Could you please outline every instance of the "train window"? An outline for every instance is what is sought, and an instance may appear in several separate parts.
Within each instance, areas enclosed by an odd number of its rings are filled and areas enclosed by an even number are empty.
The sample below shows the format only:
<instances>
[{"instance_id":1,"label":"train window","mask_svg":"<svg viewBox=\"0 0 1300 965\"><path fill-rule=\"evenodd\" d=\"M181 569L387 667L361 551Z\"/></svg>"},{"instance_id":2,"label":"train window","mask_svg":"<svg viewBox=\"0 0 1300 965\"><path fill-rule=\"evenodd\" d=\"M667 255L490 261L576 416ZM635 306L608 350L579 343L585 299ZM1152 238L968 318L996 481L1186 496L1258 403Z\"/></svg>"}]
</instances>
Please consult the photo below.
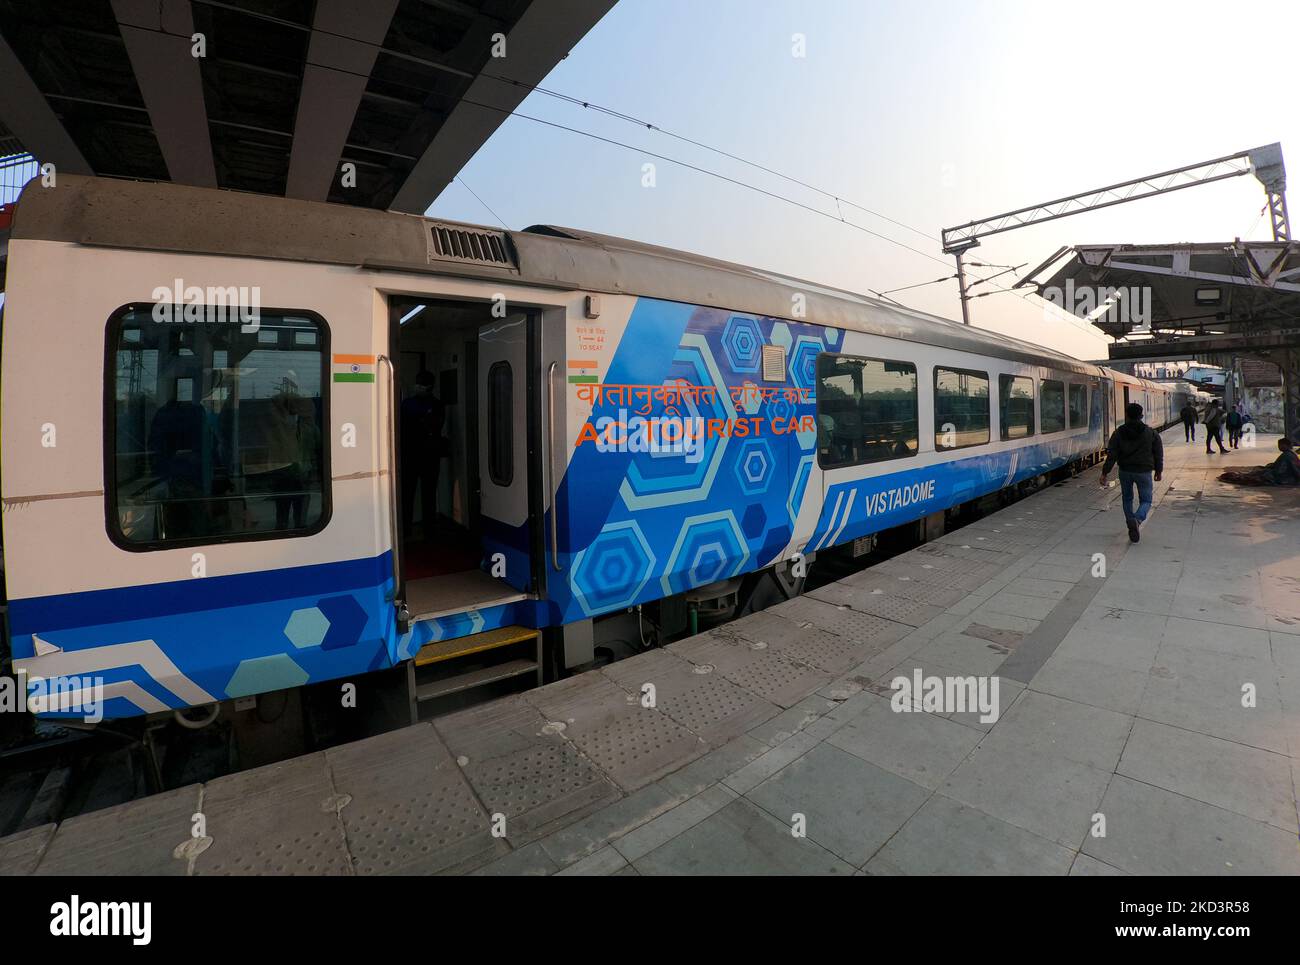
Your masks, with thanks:
<instances>
[{"instance_id":1,"label":"train window","mask_svg":"<svg viewBox=\"0 0 1300 965\"><path fill-rule=\"evenodd\" d=\"M1023 438L1034 435L1034 398L1033 379L1008 375L999 375L1000 399L1000 431L1002 440Z\"/></svg>"},{"instance_id":2,"label":"train window","mask_svg":"<svg viewBox=\"0 0 1300 965\"><path fill-rule=\"evenodd\" d=\"M511 485L513 477L513 377L510 364L505 361L497 361L489 369L487 378L488 400L488 462L489 476L494 484L504 487Z\"/></svg>"},{"instance_id":3,"label":"train window","mask_svg":"<svg viewBox=\"0 0 1300 965\"><path fill-rule=\"evenodd\" d=\"M119 546L136 550L310 534L323 528L329 517L328 458L324 388L327 384L328 333L322 319L312 313L266 310L250 323L217 321L177 322L158 316L154 306L128 306L113 315L107 329L106 496L109 535ZM209 308L206 318L224 318L225 311Z\"/></svg>"},{"instance_id":4,"label":"train window","mask_svg":"<svg viewBox=\"0 0 1300 965\"><path fill-rule=\"evenodd\" d=\"M1047 433L1060 431L1066 428L1066 406L1065 385L1061 380L1044 380L1040 384L1040 431Z\"/></svg>"},{"instance_id":5,"label":"train window","mask_svg":"<svg viewBox=\"0 0 1300 965\"><path fill-rule=\"evenodd\" d=\"M1069 385L1069 427L1076 428L1088 425L1087 386L1083 384L1073 384Z\"/></svg>"},{"instance_id":6,"label":"train window","mask_svg":"<svg viewBox=\"0 0 1300 965\"><path fill-rule=\"evenodd\" d=\"M988 373L935 367L935 445L937 450L948 450L989 443L990 439L990 386Z\"/></svg>"},{"instance_id":7,"label":"train window","mask_svg":"<svg viewBox=\"0 0 1300 965\"><path fill-rule=\"evenodd\" d=\"M915 364L824 353L818 356L817 370L818 378L817 407L819 465L823 468L838 468L909 456L916 453L918 444L917 376Z\"/></svg>"}]
</instances>

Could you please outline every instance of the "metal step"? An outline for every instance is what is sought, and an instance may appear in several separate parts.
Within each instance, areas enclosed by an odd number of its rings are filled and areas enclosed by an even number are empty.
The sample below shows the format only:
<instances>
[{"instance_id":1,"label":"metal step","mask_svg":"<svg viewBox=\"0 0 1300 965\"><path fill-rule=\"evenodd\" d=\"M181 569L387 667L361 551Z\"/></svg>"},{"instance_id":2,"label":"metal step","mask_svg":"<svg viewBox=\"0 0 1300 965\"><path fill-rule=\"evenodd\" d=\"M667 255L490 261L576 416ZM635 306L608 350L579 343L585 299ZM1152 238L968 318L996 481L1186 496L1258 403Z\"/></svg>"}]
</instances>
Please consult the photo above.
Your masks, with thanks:
<instances>
[{"instance_id":1,"label":"metal step","mask_svg":"<svg viewBox=\"0 0 1300 965\"><path fill-rule=\"evenodd\" d=\"M536 661L524 659L517 659L493 666L420 685L415 690L415 699L420 702L426 701L530 673L536 673L538 666Z\"/></svg>"},{"instance_id":2,"label":"metal step","mask_svg":"<svg viewBox=\"0 0 1300 965\"><path fill-rule=\"evenodd\" d=\"M458 638L427 644L418 652L414 659L415 666L419 667L522 642L536 639L539 635L539 630L513 625Z\"/></svg>"}]
</instances>

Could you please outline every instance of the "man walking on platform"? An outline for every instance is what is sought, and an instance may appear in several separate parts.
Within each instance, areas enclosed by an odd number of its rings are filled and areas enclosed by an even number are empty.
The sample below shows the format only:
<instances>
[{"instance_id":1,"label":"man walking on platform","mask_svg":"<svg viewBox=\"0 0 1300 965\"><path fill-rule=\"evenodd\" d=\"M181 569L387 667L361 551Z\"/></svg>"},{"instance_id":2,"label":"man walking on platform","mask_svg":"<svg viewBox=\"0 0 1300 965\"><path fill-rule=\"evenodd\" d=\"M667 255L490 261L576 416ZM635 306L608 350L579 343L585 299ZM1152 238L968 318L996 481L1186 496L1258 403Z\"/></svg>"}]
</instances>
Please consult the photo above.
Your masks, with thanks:
<instances>
[{"instance_id":1,"label":"man walking on platform","mask_svg":"<svg viewBox=\"0 0 1300 965\"><path fill-rule=\"evenodd\" d=\"M1106 488L1110 471L1118 464L1122 501L1130 541L1136 543L1140 538L1139 526L1147 519L1153 500L1154 482L1161 480L1163 468L1163 445L1158 433L1142 421L1143 409L1138 403L1129 403L1125 410L1126 421L1114 431L1108 443L1108 450L1100 481L1102 488ZM1135 510L1133 503L1133 491L1137 492L1138 504Z\"/></svg>"},{"instance_id":2,"label":"man walking on platform","mask_svg":"<svg viewBox=\"0 0 1300 965\"><path fill-rule=\"evenodd\" d=\"M1223 443L1222 432L1224 417L1224 412L1217 399L1210 403L1205 416L1207 454L1213 454L1212 443L1217 442L1221 454L1228 452Z\"/></svg>"},{"instance_id":3,"label":"man walking on platform","mask_svg":"<svg viewBox=\"0 0 1300 965\"><path fill-rule=\"evenodd\" d=\"M1232 449L1237 449L1241 440L1243 420L1240 411L1235 407L1226 414L1226 426L1229 437L1229 443Z\"/></svg>"},{"instance_id":4,"label":"man walking on platform","mask_svg":"<svg viewBox=\"0 0 1300 965\"><path fill-rule=\"evenodd\" d=\"M1182 408L1180 414L1185 431L1185 442L1195 442L1195 429L1197 417L1197 412L1190 400Z\"/></svg>"}]
</instances>

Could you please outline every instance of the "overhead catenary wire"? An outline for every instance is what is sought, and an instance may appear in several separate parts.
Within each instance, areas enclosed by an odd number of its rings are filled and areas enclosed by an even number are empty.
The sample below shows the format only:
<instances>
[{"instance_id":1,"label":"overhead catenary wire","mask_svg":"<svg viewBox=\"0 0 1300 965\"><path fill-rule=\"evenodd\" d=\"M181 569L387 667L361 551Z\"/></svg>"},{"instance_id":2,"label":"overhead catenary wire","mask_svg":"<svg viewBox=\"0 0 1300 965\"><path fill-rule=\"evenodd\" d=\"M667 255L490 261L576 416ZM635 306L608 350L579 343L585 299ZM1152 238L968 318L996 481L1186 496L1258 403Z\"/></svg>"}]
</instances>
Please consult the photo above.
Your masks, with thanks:
<instances>
[{"instance_id":1,"label":"overhead catenary wire","mask_svg":"<svg viewBox=\"0 0 1300 965\"><path fill-rule=\"evenodd\" d=\"M421 90L422 97L435 96L572 133L694 171L832 220L945 266L946 260L845 218L839 204L845 204L932 240L939 241L938 237L790 175L785 174L760 163L668 130L662 127L593 102L500 75L480 74L484 78L517 86L596 111L732 159L835 200L838 213L831 213L782 194L692 163L568 125L449 93ZM218 0L197 0L206 5L243 13L300 30L310 30L374 47L380 52L468 78L472 75L417 56L387 49L382 45L310 27L236 7ZM328 64L320 64L305 60L304 65L369 80L369 75ZM1010 293L1033 305L1029 296L1017 290L995 286L993 291L980 293L974 298L996 293ZM188 36L157 28L137 28L145 31L190 40ZM461 180L461 182L500 223L505 224L486 203ZM1060 319L1073 322L1071 314L1062 311ZM1080 330L1092 335L1097 333L1080 325ZM990 278L976 275L977 281L987 282Z\"/></svg>"},{"instance_id":2,"label":"overhead catenary wire","mask_svg":"<svg viewBox=\"0 0 1300 965\"><path fill-rule=\"evenodd\" d=\"M455 179L498 221L506 231L510 230L506 223L468 184L461 175L457 175Z\"/></svg>"}]
</instances>

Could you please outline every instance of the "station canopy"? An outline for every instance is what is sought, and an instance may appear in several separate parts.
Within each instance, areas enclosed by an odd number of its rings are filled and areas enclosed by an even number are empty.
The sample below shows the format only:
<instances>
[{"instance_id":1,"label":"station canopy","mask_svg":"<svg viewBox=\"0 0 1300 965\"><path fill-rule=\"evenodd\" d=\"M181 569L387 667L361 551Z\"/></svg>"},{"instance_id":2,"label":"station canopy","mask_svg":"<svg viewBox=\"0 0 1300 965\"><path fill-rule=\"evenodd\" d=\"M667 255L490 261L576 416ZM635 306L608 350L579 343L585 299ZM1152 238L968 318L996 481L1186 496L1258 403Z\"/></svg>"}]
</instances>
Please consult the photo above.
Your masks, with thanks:
<instances>
[{"instance_id":1,"label":"station canopy","mask_svg":"<svg viewBox=\"0 0 1300 965\"><path fill-rule=\"evenodd\" d=\"M1203 358L1222 353L1263 354L1297 344L1300 339L1300 241L1243 242L1239 241L1161 245L1109 244L1062 248L1021 282L1033 286L1041 296L1085 319L1117 341L1110 346L1110 359Z\"/></svg>"},{"instance_id":2,"label":"station canopy","mask_svg":"<svg viewBox=\"0 0 1300 965\"><path fill-rule=\"evenodd\" d=\"M612 6L612 0L53 0L0 0L0 155L26 153L69 173L169 181L422 214L512 111ZM344 164L354 165L355 186L345 185Z\"/></svg>"}]
</instances>

